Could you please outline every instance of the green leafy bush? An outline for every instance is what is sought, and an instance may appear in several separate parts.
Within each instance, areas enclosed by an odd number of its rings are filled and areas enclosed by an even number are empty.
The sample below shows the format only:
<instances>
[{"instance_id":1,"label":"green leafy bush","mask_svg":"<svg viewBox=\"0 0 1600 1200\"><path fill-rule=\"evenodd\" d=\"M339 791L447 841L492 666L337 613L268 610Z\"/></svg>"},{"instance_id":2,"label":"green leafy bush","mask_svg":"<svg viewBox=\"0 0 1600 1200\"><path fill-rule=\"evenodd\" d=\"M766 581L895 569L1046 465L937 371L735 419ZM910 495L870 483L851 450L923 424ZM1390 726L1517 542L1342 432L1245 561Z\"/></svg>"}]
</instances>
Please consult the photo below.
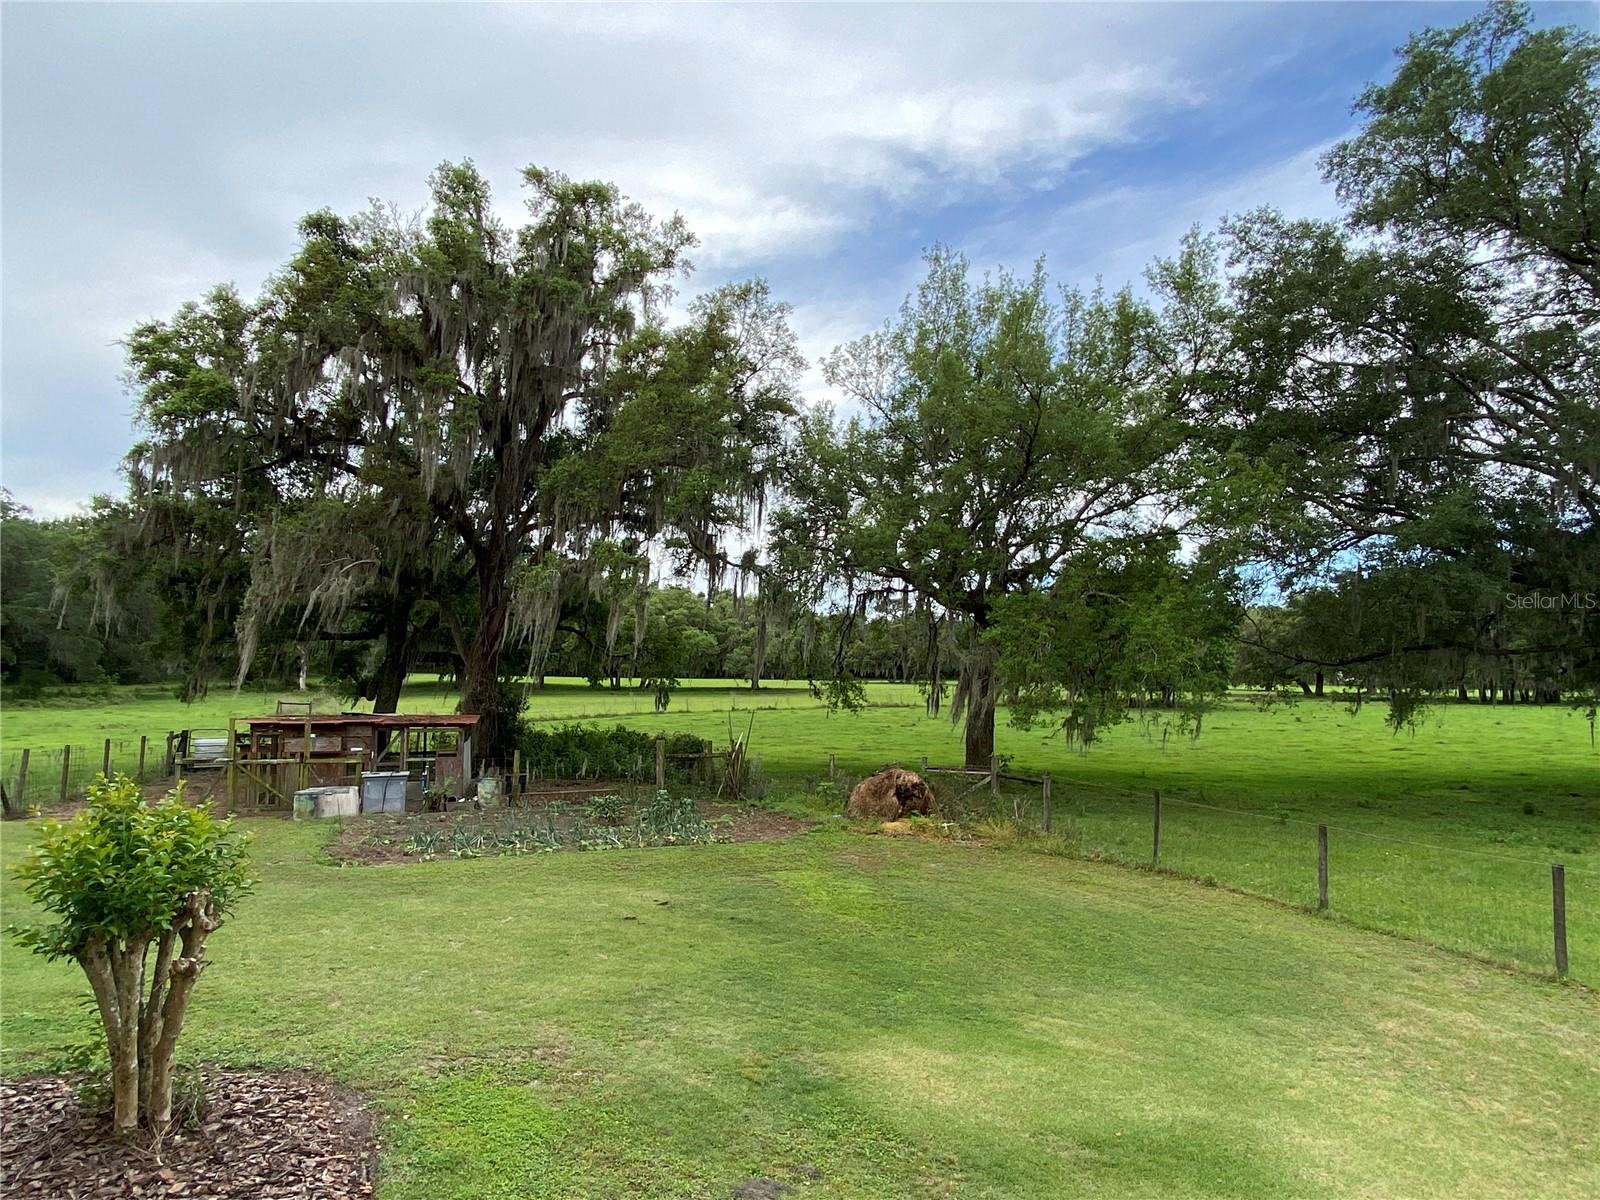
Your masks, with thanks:
<instances>
[{"instance_id":1,"label":"green leafy bush","mask_svg":"<svg viewBox=\"0 0 1600 1200\"><path fill-rule=\"evenodd\" d=\"M206 964L204 942L250 886L244 837L229 820L215 818L208 805L192 807L182 802L181 787L156 803L145 803L135 782L120 773L108 781L103 775L88 788L86 808L67 822L45 821L38 846L15 870L27 894L52 920L48 923L10 929L19 942L52 960L68 958L78 962L90 980L110 1056L114 1124L119 1133L141 1125L158 1134L170 1124L172 1110L173 1056L194 984Z\"/></svg>"},{"instance_id":2,"label":"green leafy bush","mask_svg":"<svg viewBox=\"0 0 1600 1200\"><path fill-rule=\"evenodd\" d=\"M587 804L590 819L600 825L618 825L622 822L624 805L622 797L614 794L591 797Z\"/></svg>"},{"instance_id":3,"label":"green leafy bush","mask_svg":"<svg viewBox=\"0 0 1600 1200\"><path fill-rule=\"evenodd\" d=\"M549 729L524 730L519 743L524 768L533 776L641 780L654 778L656 735L619 725L610 728L572 724ZM673 762L674 755L700 755L710 747L708 742L692 734L679 732L666 736L667 770L669 779L682 780L689 777L695 766L690 762Z\"/></svg>"}]
</instances>

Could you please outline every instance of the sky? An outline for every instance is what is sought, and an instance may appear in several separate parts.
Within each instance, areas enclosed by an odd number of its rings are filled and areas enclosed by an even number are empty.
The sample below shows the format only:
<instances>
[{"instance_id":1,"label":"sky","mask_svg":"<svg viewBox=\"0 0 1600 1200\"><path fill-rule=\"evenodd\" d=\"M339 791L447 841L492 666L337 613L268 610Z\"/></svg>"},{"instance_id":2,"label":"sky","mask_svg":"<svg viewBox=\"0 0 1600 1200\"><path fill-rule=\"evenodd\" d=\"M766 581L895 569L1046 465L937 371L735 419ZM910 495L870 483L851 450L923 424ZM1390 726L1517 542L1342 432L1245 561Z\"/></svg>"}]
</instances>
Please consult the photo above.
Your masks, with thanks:
<instances>
[{"instance_id":1,"label":"sky","mask_svg":"<svg viewBox=\"0 0 1600 1200\"><path fill-rule=\"evenodd\" d=\"M96 493L121 491L118 463L136 434L120 339L225 281L249 297L295 251L297 218L320 207L353 213L377 198L410 213L423 207L429 172L442 161L472 158L496 186L499 211L516 218L520 168L530 163L610 181L657 213L681 212L700 240L684 295L760 275L794 308L793 323L809 360L883 323L919 277L921 253L935 242L957 247L979 267L1024 267L1040 256L1064 284L1136 283L1152 258L1172 253L1185 230L1265 204L1297 216L1334 216L1339 209L1317 166L1322 151L1355 128L1350 106L1366 82L1386 79L1409 31L1463 21L1476 7L1447 4L794 5L742 6L33 4L0 5L0 483L41 517L71 514ZM1598 24L1594 3L1539 6L1540 23ZM827 392L816 367L804 379L808 395Z\"/></svg>"}]
</instances>

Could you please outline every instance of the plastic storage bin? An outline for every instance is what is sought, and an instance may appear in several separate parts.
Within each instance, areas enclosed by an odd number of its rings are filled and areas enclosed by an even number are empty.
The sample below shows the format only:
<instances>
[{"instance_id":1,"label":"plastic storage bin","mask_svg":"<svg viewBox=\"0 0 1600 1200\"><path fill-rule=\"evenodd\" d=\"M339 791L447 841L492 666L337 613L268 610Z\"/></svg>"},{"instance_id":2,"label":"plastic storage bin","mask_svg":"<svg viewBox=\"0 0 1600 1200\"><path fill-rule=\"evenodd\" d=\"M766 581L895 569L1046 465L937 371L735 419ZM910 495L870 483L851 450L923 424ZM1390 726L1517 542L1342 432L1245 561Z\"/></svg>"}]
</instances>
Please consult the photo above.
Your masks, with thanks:
<instances>
[{"instance_id":1,"label":"plastic storage bin","mask_svg":"<svg viewBox=\"0 0 1600 1200\"><path fill-rule=\"evenodd\" d=\"M405 772L377 772L364 774L361 780L361 813L404 812L405 806L406 785L409 775Z\"/></svg>"}]
</instances>

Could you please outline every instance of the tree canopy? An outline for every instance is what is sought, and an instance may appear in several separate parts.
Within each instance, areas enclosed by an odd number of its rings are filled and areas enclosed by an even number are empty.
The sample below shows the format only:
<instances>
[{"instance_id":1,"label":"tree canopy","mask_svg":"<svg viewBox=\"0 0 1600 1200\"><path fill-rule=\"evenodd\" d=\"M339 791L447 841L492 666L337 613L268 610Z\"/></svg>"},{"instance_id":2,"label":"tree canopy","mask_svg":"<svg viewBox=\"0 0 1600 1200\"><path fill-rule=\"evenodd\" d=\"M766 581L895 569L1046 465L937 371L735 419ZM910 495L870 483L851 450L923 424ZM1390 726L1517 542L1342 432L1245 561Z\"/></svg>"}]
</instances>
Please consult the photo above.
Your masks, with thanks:
<instances>
[{"instance_id":1,"label":"tree canopy","mask_svg":"<svg viewBox=\"0 0 1600 1200\"><path fill-rule=\"evenodd\" d=\"M997 706L1085 741L1139 704L1194 717L1229 679L1320 694L1331 683L1386 700L1398 726L1440 694L1565 698L1593 705L1600 694L1600 200L1600 37L1571 27L1536 28L1525 5L1495 4L1461 25L1418 32L1400 49L1395 73L1357 98L1358 128L1322 164L1346 211L1341 220L1294 220L1263 208L1190 236L1135 289L1057 289L1043 269L979 276L954 249L931 251L922 283L884 327L837 348L822 364L840 409L805 403L788 309L762 281L736 282L672 306L693 240L678 218L657 219L610 186L529 167L520 216L507 216L471 162L442 164L424 212L310 213L297 251L251 300L224 286L131 333L127 344L142 436L127 458L129 492L83 522L41 523L5 510L5 678L97 679L136 673L105 631L118 622L182 670L187 697L216 677L318 673L390 710L408 673L426 666L458 677L492 754L507 682L568 670L616 687L629 676L667 696L684 673L805 674L830 698L851 704L865 674L923 681L931 708L966 720L968 761L988 760Z\"/></svg>"},{"instance_id":2,"label":"tree canopy","mask_svg":"<svg viewBox=\"0 0 1600 1200\"><path fill-rule=\"evenodd\" d=\"M682 563L724 561L718 538L752 519L769 480L770 456L793 409L792 378L800 363L781 306L761 283L732 284L694 302L681 329L664 327L659 308L691 237L676 218L659 222L607 186L528 168L526 220L514 228L496 217L487 183L470 164L446 164L434 174L431 209L415 224L379 207L349 220L323 211L304 219L302 248L252 305L223 290L133 334L129 347L148 436L129 457L134 483L130 530L216 577L203 586L219 608L196 641L223 636L228 617L239 634L241 678L275 627L288 620L297 635L383 639L374 688L379 705L392 708L420 636L444 628L456 643L465 709L485 714L484 751L492 754L504 652L516 646L534 666L547 650L563 609L598 595L610 609L608 641L649 576L651 547L673 551Z\"/></svg>"},{"instance_id":3,"label":"tree canopy","mask_svg":"<svg viewBox=\"0 0 1600 1200\"><path fill-rule=\"evenodd\" d=\"M1600 626L1584 601L1600 577L1600 291L1595 238L1600 222L1600 39L1570 28L1533 30L1525 6L1498 5L1457 28L1425 31L1406 43L1393 81L1367 89L1356 106L1365 127L1329 153L1324 167L1350 209L1345 223L1290 221L1266 211L1235 221L1226 230L1232 262L1230 377L1214 413L1216 428L1282 481L1285 502L1276 507L1266 554L1289 589L1334 588L1363 612L1359 637L1303 655L1306 665L1352 673L1388 693L1401 720L1431 691L1460 686L1469 662L1490 663L1494 682L1532 671L1543 690L1593 686L1600 677Z\"/></svg>"},{"instance_id":4,"label":"tree canopy","mask_svg":"<svg viewBox=\"0 0 1600 1200\"><path fill-rule=\"evenodd\" d=\"M777 559L792 581L790 589L816 603L842 588L844 603L862 612L871 599L900 594L928 620L930 706L937 712L946 673L955 675L952 716L965 716L967 764L988 765L998 699L1023 681L996 669L1000 648L1018 636L1009 623L1034 624L1048 609L1071 622L1068 610L1097 591L1091 581L1127 583L1152 566L1178 586L1194 572L1178 561L1178 534L1197 525L1203 468L1190 450L1192 378L1210 354L1216 334L1185 319L1206 297L1192 291L1205 245L1197 241L1154 279L1168 306L1158 311L1126 292L1054 295L1041 265L1024 279L1002 274L975 281L963 257L941 249L929 255L926 279L886 328L840 348L827 362L828 378L859 412L839 426L823 411L806 423L788 477L788 502L776 519ZM1089 643L1062 639L1048 680L1033 678L1033 702L1067 709L1068 731L1087 740L1102 715L1126 696L1122 674L1078 670ZM947 621L954 627L959 661L944 663L938 630ZM1165 610L1120 589L1117 595L1151 617ZM1186 691L1194 680L1171 673L1156 692ZM1101 641L1094 653L1114 656L1113 643Z\"/></svg>"}]
</instances>

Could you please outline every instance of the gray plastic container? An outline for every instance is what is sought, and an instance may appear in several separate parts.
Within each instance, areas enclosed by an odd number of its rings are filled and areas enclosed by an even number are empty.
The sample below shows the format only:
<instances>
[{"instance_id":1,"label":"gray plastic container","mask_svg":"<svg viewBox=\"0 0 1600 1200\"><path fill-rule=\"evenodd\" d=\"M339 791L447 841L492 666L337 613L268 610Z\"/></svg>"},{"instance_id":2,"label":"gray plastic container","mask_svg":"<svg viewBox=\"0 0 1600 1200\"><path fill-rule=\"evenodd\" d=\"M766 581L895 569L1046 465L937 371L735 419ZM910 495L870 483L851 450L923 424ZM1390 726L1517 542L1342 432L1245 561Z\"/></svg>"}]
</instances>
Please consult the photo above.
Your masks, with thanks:
<instances>
[{"instance_id":1,"label":"gray plastic container","mask_svg":"<svg viewBox=\"0 0 1600 1200\"><path fill-rule=\"evenodd\" d=\"M361 779L361 813L401 813L405 811L406 784L409 776L406 772L377 772L364 774Z\"/></svg>"}]
</instances>

